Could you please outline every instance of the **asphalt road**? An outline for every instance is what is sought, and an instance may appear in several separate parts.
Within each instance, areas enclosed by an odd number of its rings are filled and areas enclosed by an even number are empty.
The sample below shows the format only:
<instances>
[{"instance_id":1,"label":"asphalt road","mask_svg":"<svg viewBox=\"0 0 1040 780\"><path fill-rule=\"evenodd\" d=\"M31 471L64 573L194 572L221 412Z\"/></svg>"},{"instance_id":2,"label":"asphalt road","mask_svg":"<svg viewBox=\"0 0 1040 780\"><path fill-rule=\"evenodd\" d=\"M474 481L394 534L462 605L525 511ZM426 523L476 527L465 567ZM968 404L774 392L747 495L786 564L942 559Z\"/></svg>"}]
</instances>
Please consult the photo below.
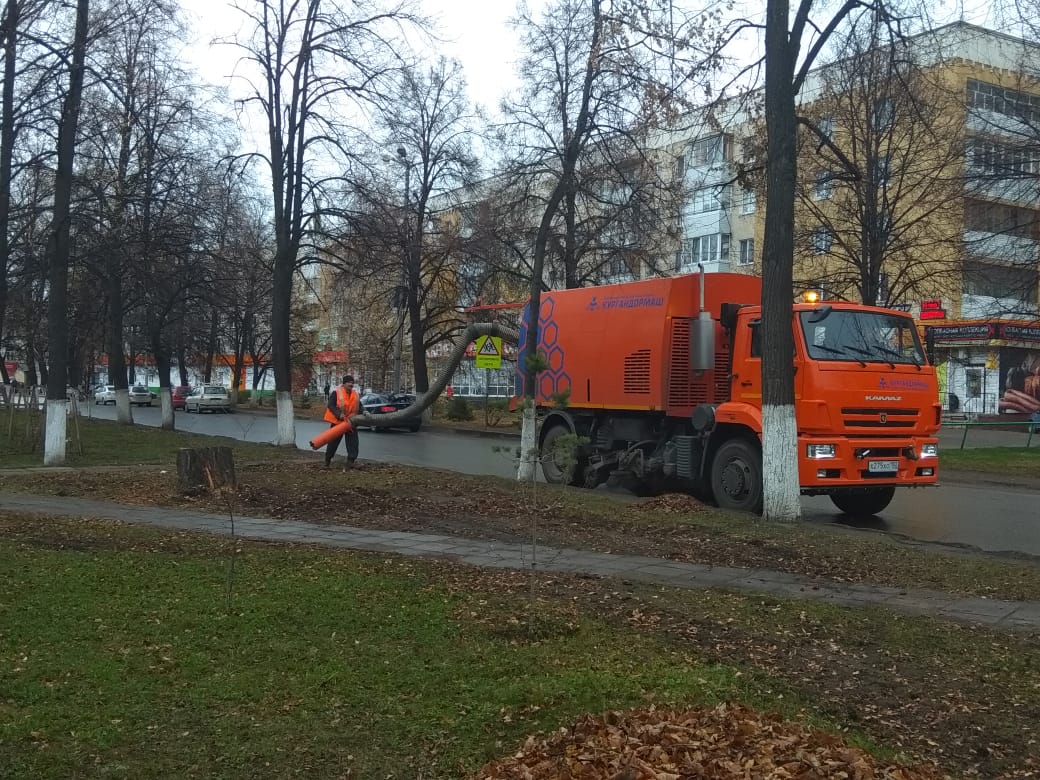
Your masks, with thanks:
<instances>
[{"instance_id":1,"label":"asphalt road","mask_svg":"<svg viewBox=\"0 0 1040 780\"><path fill-rule=\"evenodd\" d=\"M979 548L986 551L1020 553L1040 557L1040 498L1034 488L948 482L937 487L902 490L882 515L855 527L896 534L922 541ZM364 459L446 469L471 474L486 474L509 478L515 476L514 454L517 439L488 438L439 430L425 430L417 434L400 431L361 431L360 457ZM277 423L272 415L243 413L198 415L176 412L176 426L181 430L258 442L273 442ZM851 524L851 520L837 511L827 497L804 497L804 518L811 522ZM968 433L968 446L1023 446L1026 440L1026 433L973 429ZM318 421L296 420L297 446L307 450L309 439L328 426ZM157 426L160 420L159 408L135 407L134 418L138 424ZM941 448L959 448L964 430L952 427L941 431ZM86 406L85 413L104 419L115 419L114 407ZM1040 436L1034 435L1032 446L1040 446Z\"/></svg>"}]
</instances>

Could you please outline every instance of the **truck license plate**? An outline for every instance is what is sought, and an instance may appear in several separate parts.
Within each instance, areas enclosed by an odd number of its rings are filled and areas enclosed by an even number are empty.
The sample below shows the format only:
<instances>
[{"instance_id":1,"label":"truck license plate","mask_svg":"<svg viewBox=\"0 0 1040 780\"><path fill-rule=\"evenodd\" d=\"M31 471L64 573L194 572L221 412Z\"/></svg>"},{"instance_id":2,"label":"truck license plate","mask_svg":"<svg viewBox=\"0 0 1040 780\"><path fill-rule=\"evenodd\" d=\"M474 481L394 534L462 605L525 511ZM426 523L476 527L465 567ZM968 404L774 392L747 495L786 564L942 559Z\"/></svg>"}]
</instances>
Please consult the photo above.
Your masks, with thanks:
<instances>
[{"instance_id":1,"label":"truck license plate","mask_svg":"<svg viewBox=\"0 0 1040 780\"><path fill-rule=\"evenodd\" d=\"M898 472L899 462L898 460L876 460L868 462L868 472L873 473L894 473Z\"/></svg>"}]
</instances>

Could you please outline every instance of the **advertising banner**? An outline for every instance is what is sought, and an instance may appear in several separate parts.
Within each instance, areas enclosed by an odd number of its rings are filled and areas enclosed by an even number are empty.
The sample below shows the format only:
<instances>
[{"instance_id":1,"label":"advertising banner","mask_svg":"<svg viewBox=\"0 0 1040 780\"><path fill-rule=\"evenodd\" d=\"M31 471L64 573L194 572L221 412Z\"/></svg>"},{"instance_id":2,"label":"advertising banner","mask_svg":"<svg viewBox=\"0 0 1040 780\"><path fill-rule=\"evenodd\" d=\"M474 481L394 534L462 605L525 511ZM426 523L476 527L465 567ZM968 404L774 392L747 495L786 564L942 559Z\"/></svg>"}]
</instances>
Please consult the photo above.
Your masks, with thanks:
<instances>
[{"instance_id":1,"label":"advertising banner","mask_svg":"<svg viewBox=\"0 0 1040 780\"><path fill-rule=\"evenodd\" d=\"M1000 398L998 406L1000 412L1010 413L1035 414L1040 413L1040 352L1019 348L1005 347L1000 350L1000 369L999 388Z\"/></svg>"}]
</instances>

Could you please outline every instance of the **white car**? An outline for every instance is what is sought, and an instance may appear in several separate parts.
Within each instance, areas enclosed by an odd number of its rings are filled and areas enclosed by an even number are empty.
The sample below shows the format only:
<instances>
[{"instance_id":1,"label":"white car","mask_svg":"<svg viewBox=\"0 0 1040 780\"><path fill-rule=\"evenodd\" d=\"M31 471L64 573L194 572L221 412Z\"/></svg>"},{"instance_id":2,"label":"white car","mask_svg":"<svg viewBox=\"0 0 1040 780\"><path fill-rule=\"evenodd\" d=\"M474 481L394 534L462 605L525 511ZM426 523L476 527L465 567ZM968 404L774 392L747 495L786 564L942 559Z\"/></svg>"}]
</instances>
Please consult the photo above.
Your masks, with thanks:
<instances>
[{"instance_id":1,"label":"white car","mask_svg":"<svg viewBox=\"0 0 1040 780\"><path fill-rule=\"evenodd\" d=\"M94 395L95 404L102 404L106 405L110 403L114 405L116 402L116 389L114 385L105 385L97 388Z\"/></svg>"},{"instance_id":2,"label":"white car","mask_svg":"<svg viewBox=\"0 0 1040 780\"><path fill-rule=\"evenodd\" d=\"M226 387L211 385L201 385L194 388L185 399L185 412L221 411L227 414L230 410L230 397Z\"/></svg>"},{"instance_id":3,"label":"white car","mask_svg":"<svg viewBox=\"0 0 1040 780\"><path fill-rule=\"evenodd\" d=\"M140 385L135 385L129 389L129 397L130 405L151 406L152 399L152 395L150 391L146 386Z\"/></svg>"}]
</instances>

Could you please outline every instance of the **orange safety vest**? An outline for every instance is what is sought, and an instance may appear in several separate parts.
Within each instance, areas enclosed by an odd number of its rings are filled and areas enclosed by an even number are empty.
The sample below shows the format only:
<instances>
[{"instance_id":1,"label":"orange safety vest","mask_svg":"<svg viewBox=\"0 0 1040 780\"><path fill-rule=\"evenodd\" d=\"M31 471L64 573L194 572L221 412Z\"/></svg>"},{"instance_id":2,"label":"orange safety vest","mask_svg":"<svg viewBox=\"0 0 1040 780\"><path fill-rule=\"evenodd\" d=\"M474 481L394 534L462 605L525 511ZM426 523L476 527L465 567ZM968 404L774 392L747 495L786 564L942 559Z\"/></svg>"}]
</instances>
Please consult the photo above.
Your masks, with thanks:
<instances>
[{"instance_id":1,"label":"orange safety vest","mask_svg":"<svg viewBox=\"0 0 1040 780\"><path fill-rule=\"evenodd\" d=\"M356 389L349 392L341 385L336 388L337 401L337 405L344 418L348 420L359 412L359 397ZM337 423L339 421L332 411L327 408L324 415L324 421L331 423Z\"/></svg>"}]
</instances>

